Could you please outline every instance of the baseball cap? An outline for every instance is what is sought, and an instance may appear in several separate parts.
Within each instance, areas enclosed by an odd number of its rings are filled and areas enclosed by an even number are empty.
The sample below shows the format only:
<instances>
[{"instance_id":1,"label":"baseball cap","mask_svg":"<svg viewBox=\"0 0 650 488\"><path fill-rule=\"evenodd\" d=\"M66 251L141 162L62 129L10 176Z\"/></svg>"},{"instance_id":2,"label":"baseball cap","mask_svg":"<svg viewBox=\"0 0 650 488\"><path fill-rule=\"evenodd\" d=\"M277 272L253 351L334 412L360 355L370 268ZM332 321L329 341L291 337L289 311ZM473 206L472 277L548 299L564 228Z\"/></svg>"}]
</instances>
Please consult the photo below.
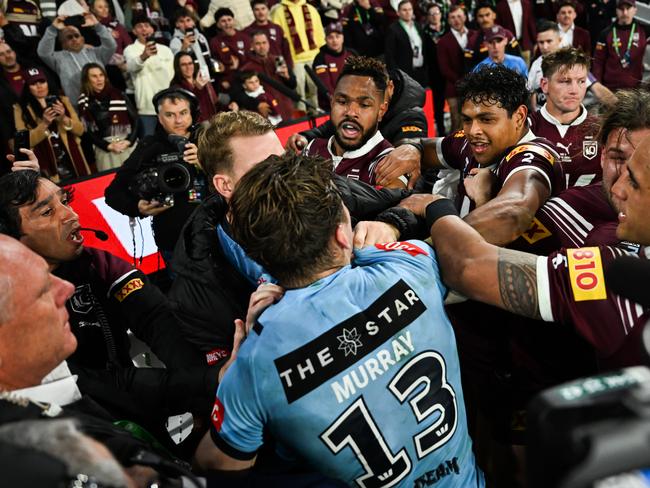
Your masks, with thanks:
<instances>
[{"instance_id":1,"label":"baseball cap","mask_svg":"<svg viewBox=\"0 0 650 488\"><path fill-rule=\"evenodd\" d=\"M26 84L30 85L40 81L48 81L43 71L38 68L29 68L27 71L27 75L25 79Z\"/></svg>"},{"instance_id":2,"label":"baseball cap","mask_svg":"<svg viewBox=\"0 0 650 488\"><path fill-rule=\"evenodd\" d=\"M617 7L621 7L621 6L626 4L630 6L635 7L636 5L636 0L617 0L617 4L616 2Z\"/></svg>"},{"instance_id":3,"label":"baseball cap","mask_svg":"<svg viewBox=\"0 0 650 488\"><path fill-rule=\"evenodd\" d=\"M332 22L326 26L325 32L327 36L333 32L343 33L343 26L341 22Z\"/></svg>"},{"instance_id":4,"label":"baseball cap","mask_svg":"<svg viewBox=\"0 0 650 488\"><path fill-rule=\"evenodd\" d=\"M512 39L512 33L508 30L499 25L495 25L487 30L485 34L485 41L489 43L493 40L498 38L503 39Z\"/></svg>"}]
</instances>

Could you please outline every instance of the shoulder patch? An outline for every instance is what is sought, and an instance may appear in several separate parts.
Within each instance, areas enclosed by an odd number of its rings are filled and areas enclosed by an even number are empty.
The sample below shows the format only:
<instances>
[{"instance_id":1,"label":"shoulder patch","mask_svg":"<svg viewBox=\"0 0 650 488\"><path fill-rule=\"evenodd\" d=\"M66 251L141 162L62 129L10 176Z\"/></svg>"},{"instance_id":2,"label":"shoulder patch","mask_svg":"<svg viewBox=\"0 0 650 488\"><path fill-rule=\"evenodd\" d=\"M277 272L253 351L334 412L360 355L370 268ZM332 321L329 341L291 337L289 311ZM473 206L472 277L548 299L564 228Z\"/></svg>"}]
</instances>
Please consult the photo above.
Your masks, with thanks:
<instances>
[{"instance_id":1,"label":"shoulder patch","mask_svg":"<svg viewBox=\"0 0 650 488\"><path fill-rule=\"evenodd\" d=\"M211 414L211 421L213 425L217 432L220 432L225 416L225 410L223 405L217 396L215 400Z\"/></svg>"},{"instance_id":2,"label":"shoulder patch","mask_svg":"<svg viewBox=\"0 0 650 488\"><path fill-rule=\"evenodd\" d=\"M506 162L516 155L526 151L534 153L542 157L548 161L552 166L555 162L555 158L550 152L539 146L532 144L521 144L511 150L505 158Z\"/></svg>"},{"instance_id":3,"label":"shoulder patch","mask_svg":"<svg viewBox=\"0 0 650 488\"><path fill-rule=\"evenodd\" d=\"M420 132L421 130L419 127L415 126L404 126L401 128L402 132Z\"/></svg>"},{"instance_id":4,"label":"shoulder patch","mask_svg":"<svg viewBox=\"0 0 650 488\"><path fill-rule=\"evenodd\" d=\"M398 241L394 242L381 244L376 244L375 247L380 250L387 251L391 251L400 250L404 251L413 256L420 254L428 256L429 253L417 246L413 244L408 242L403 242Z\"/></svg>"},{"instance_id":5,"label":"shoulder patch","mask_svg":"<svg viewBox=\"0 0 650 488\"><path fill-rule=\"evenodd\" d=\"M454 138L460 138L465 137L464 130L461 129L461 130L456 131L453 135Z\"/></svg>"},{"instance_id":6,"label":"shoulder patch","mask_svg":"<svg viewBox=\"0 0 650 488\"><path fill-rule=\"evenodd\" d=\"M602 262L599 247L587 247L589 248L567 249L567 256L568 260L567 265L569 272L571 288L576 302L582 301L603 300L607 299L607 292L604 278Z\"/></svg>"},{"instance_id":7,"label":"shoulder patch","mask_svg":"<svg viewBox=\"0 0 650 488\"><path fill-rule=\"evenodd\" d=\"M530 244L534 244L536 242L553 235L537 218L534 218L530 226L521 236Z\"/></svg>"},{"instance_id":8,"label":"shoulder patch","mask_svg":"<svg viewBox=\"0 0 650 488\"><path fill-rule=\"evenodd\" d=\"M121 302L134 292L144 287L144 283L140 278L136 278L129 281L118 291L114 295L117 300Z\"/></svg>"}]
</instances>

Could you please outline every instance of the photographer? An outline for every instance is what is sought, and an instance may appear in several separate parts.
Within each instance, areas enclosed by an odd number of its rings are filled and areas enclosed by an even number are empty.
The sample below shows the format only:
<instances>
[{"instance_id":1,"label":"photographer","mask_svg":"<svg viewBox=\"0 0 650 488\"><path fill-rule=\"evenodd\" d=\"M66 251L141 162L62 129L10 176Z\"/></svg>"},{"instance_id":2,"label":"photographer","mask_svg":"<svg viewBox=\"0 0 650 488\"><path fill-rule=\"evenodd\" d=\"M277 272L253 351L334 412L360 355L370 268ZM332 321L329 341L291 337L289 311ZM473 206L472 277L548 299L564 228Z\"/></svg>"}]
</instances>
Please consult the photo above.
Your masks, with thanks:
<instances>
[{"instance_id":1,"label":"photographer","mask_svg":"<svg viewBox=\"0 0 650 488\"><path fill-rule=\"evenodd\" d=\"M157 93L152 100L157 113L158 123L154 135L146 137L118 171L116 177L105 192L106 203L120 213L133 217L153 217L153 227L156 243L165 260L169 264L176 240L184 223L205 194L205 178L199 164L196 145L190 141L193 121L197 116L198 104L196 97L190 92L181 88L168 88ZM187 171L181 191L173 193L157 191L150 195L143 195L143 177L147 171L154 168L165 171L171 164ZM155 178L146 178L148 182L157 182Z\"/></svg>"}]
</instances>

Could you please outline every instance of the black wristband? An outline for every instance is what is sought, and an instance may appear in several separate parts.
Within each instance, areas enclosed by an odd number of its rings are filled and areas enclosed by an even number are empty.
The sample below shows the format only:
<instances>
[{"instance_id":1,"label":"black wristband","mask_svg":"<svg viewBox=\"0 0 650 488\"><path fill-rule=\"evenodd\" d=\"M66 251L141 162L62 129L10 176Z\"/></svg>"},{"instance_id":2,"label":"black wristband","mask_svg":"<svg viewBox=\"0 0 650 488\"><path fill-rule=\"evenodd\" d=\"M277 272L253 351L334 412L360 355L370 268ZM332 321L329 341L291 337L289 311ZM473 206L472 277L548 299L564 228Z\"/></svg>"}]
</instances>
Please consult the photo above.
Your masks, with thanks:
<instances>
[{"instance_id":1,"label":"black wristband","mask_svg":"<svg viewBox=\"0 0 650 488\"><path fill-rule=\"evenodd\" d=\"M446 198L442 198L431 203L427 206L425 211L426 219L426 224L429 230L439 218L450 215L459 216L458 210L452 201Z\"/></svg>"}]
</instances>

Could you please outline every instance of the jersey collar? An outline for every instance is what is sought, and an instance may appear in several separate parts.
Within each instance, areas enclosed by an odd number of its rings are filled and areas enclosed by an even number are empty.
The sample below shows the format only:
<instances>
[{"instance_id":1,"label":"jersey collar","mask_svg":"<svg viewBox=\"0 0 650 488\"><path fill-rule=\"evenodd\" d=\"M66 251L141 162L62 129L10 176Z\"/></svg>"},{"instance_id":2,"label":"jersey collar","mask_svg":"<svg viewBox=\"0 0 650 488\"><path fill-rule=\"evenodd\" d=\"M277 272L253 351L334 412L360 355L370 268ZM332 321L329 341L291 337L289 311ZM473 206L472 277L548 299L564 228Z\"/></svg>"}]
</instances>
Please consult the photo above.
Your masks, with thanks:
<instances>
[{"instance_id":1,"label":"jersey collar","mask_svg":"<svg viewBox=\"0 0 650 488\"><path fill-rule=\"evenodd\" d=\"M358 158L367 155L370 151L384 140L383 136L378 129L377 132L361 147L355 150L349 151L345 151L342 156L337 156L333 149L334 140L334 136L331 137L328 143L327 148L333 160L335 157L337 160L346 159Z\"/></svg>"},{"instance_id":2,"label":"jersey collar","mask_svg":"<svg viewBox=\"0 0 650 488\"><path fill-rule=\"evenodd\" d=\"M569 124L564 124L562 123L552 115L548 111L545 103L540 110L542 117L554 125L559 128L564 127L569 128L567 127L576 126L582 124L588 116L588 112L584 106L585 105L580 104L581 111L580 115Z\"/></svg>"}]
</instances>

